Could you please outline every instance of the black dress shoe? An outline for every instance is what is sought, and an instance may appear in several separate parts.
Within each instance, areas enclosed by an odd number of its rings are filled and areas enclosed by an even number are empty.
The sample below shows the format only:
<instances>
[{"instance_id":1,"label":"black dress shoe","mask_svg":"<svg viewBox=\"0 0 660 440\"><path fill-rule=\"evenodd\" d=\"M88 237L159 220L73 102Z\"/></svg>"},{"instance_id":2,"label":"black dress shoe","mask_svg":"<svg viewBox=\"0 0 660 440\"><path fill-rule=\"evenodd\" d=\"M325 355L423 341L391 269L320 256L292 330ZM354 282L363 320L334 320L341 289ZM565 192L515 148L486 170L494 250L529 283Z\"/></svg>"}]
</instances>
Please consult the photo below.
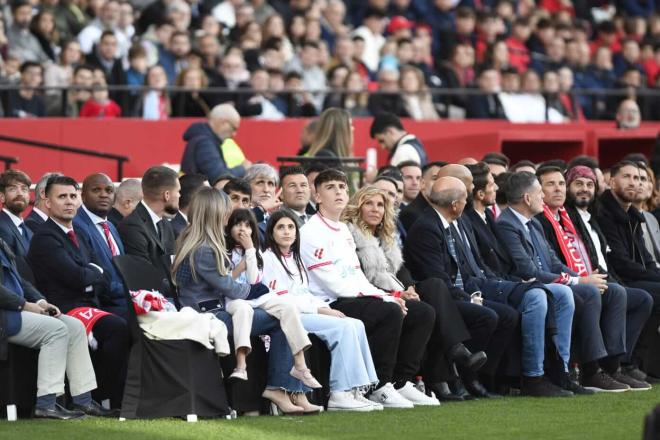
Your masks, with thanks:
<instances>
[{"instance_id":1,"label":"black dress shoe","mask_svg":"<svg viewBox=\"0 0 660 440\"><path fill-rule=\"evenodd\" d=\"M479 370L487 361L487 356L485 352L481 351L474 353L470 352L462 343L458 343L449 349L447 355L450 361L455 363L464 368L474 371Z\"/></svg>"},{"instance_id":2,"label":"black dress shoe","mask_svg":"<svg viewBox=\"0 0 660 440\"><path fill-rule=\"evenodd\" d=\"M523 377L521 391L521 396L538 397L570 397L574 396L573 392L562 389L549 381L543 377Z\"/></svg>"},{"instance_id":3,"label":"black dress shoe","mask_svg":"<svg viewBox=\"0 0 660 440\"><path fill-rule=\"evenodd\" d=\"M69 410L55 403L55 406L51 409L35 408L34 413L34 418L45 418L52 419L65 420L76 419L85 417L85 414L83 412L75 410Z\"/></svg>"},{"instance_id":4,"label":"black dress shoe","mask_svg":"<svg viewBox=\"0 0 660 440\"><path fill-rule=\"evenodd\" d=\"M439 383L432 383L427 385L426 388L427 392L433 392L438 400L445 402L460 402L465 400L460 396L456 395L452 393L447 383L445 382L441 382Z\"/></svg>"},{"instance_id":5,"label":"black dress shoe","mask_svg":"<svg viewBox=\"0 0 660 440\"><path fill-rule=\"evenodd\" d=\"M92 400L90 404L85 406L81 405L73 405L74 410L80 411L87 415L99 417L119 417L120 410L116 409L108 409L104 408L96 402Z\"/></svg>"},{"instance_id":6,"label":"black dress shoe","mask_svg":"<svg viewBox=\"0 0 660 440\"><path fill-rule=\"evenodd\" d=\"M453 394L459 396L464 400L472 400L477 399L467 391L461 379L456 380L449 383L449 387Z\"/></svg>"},{"instance_id":7,"label":"black dress shoe","mask_svg":"<svg viewBox=\"0 0 660 440\"><path fill-rule=\"evenodd\" d=\"M503 397L497 394L491 393L477 380L473 380L465 383L465 389L473 396L477 398L481 398L498 399Z\"/></svg>"}]
</instances>

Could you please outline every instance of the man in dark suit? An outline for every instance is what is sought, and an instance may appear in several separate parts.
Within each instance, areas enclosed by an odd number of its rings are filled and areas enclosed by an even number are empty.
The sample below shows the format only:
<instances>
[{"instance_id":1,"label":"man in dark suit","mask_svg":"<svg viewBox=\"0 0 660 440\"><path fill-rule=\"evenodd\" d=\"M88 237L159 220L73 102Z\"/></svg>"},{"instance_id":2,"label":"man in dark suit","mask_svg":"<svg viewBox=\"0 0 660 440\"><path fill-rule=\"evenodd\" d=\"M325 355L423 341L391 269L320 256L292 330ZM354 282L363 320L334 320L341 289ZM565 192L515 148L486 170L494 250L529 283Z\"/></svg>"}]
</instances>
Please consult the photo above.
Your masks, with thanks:
<instances>
[{"instance_id":1,"label":"man in dark suit","mask_svg":"<svg viewBox=\"0 0 660 440\"><path fill-rule=\"evenodd\" d=\"M46 203L51 216L33 237L28 254L28 261L35 276L37 287L48 299L65 313L82 321L87 331L99 388L93 395L101 400L109 397L112 408L120 408L126 372L129 346L128 328L124 319L100 309L98 294L108 288L107 274L100 266L90 250L90 245L74 226L73 222L79 202L78 185L72 178L65 176L56 176L49 179L45 189Z\"/></svg>"},{"instance_id":2,"label":"man in dark suit","mask_svg":"<svg viewBox=\"0 0 660 440\"><path fill-rule=\"evenodd\" d=\"M172 227L176 239L180 234L188 225L188 207L196 191L203 187L206 180L206 176L199 174L185 174L179 178L180 188L179 212L170 221Z\"/></svg>"},{"instance_id":3,"label":"man in dark suit","mask_svg":"<svg viewBox=\"0 0 660 440\"><path fill-rule=\"evenodd\" d=\"M434 185L429 198L431 206L415 224L409 234L404 251L407 263L421 274L413 276L437 276L444 279L451 291L468 298L468 293L481 292L486 299L484 306L495 309L500 314L505 303L515 307L522 313L521 326L523 339L522 356L522 393L531 396L571 396L571 392L563 390L544 379L544 351L548 312L547 290L558 295L560 304L555 313L557 326L563 334L568 334L568 340L555 340L557 348L562 355L563 367L567 371L570 348L570 328L573 311L571 290L566 289L561 296L563 286L549 287L540 284L506 281L493 274L484 264L476 251L477 246L469 230L457 220L461 217L467 198L467 191L464 183L453 177L441 177Z\"/></svg>"},{"instance_id":4,"label":"man in dark suit","mask_svg":"<svg viewBox=\"0 0 660 440\"><path fill-rule=\"evenodd\" d=\"M45 196L44 192L48 179L53 176L62 175L61 173L46 173L40 178L35 187L35 196L33 208L30 213L25 219L26 226L34 233L38 230L41 225L43 225L48 218L48 209L45 204Z\"/></svg>"},{"instance_id":5,"label":"man in dark suit","mask_svg":"<svg viewBox=\"0 0 660 440\"><path fill-rule=\"evenodd\" d=\"M406 230L409 230L413 224L429 205L428 200L428 194L430 194L432 186L437 178L439 170L447 164L446 162L438 161L434 162L430 162L422 168L422 176L419 193L415 199L404 208L401 211L398 218Z\"/></svg>"},{"instance_id":6,"label":"man in dark suit","mask_svg":"<svg viewBox=\"0 0 660 440\"><path fill-rule=\"evenodd\" d=\"M179 208L180 184L176 172L164 166L156 166L148 169L143 176L142 183L143 199L137 206L133 212L120 223L118 230L127 254L138 256L151 264L160 272L163 281L162 287L164 296L172 297L174 291L171 279L171 264L174 253L175 240L173 229L167 218L171 218L177 214Z\"/></svg>"},{"instance_id":7,"label":"man in dark suit","mask_svg":"<svg viewBox=\"0 0 660 440\"><path fill-rule=\"evenodd\" d=\"M499 277L511 279L518 278L509 276L513 269L511 258L498 237L493 214L490 207L495 205L498 187L488 166L484 161L474 165L466 165L473 177L474 188L472 192L472 200L466 208L462 217L470 224L473 231L480 256L489 269Z\"/></svg>"},{"instance_id":8,"label":"man in dark suit","mask_svg":"<svg viewBox=\"0 0 660 440\"><path fill-rule=\"evenodd\" d=\"M479 71L477 78L479 89L483 94L469 96L467 111L467 118L472 119L507 119L502 103L498 95L500 84L500 73L492 66L487 65Z\"/></svg>"},{"instance_id":9,"label":"man in dark suit","mask_svg":"<svg viewBox=\"0 0 660 440\"><path fill-rule=\"evenodd\" d=\"M112 262L112 257L124 254L124 247L117 230L108 220L108 212L111 207L115 194L114 184L108 176L104 174L97 173L84 178L82 190L82 205L78 210L73 222L74 226L84 240L90 244L90 250L95 259L110 279L109 288L104 290L99 296L100 306L105 310L126 318L126 301L124 285Z\"/></svg>"},{"instance_id":10,"label":"man in dark suit","mask_svg":"<svg viewBox=\"0 0 660 440\"><path fill-rule=\"evenodd\" d=\"M15 255L22 257L26 255L32 235L32 231L26 226L20 214L29 206L29 194L31 182L28 176L24 173L20 171L11 169L4 172L0 177L0 202L3 206L0 216L0 236L10 248Z\"/></svg>"},{"instance_id":11,"label":"man in dark suit","mask_svg":"<svg viewBox=\"0 0 660 440\"><path fill-rule=\"evenodd\" d=\"M533 217L544 210L542 187L534 174L527 172L519 172L512 175L507 182L506 195L509 205L498 218L497 223L503 242L510 252L515 268L514 274L524 279L533 278L549 286L556 286L551 290L556 303L559 287L567 287L571 289L576 312L573 320L579 328L578 337L580 358L584 364L606 357L607 353L600 326L602 303L601 296L608 287L604 275L595 273L584 276L579 275L560 261L548 243L540 223ZM628 390L629 386L617 381L598 368L596 363L596 368L590 368L585 372L581 372L580 382L586 388L614 392ZM571 333L570 328L565 334L564 319L558 315L559 328L557 340L562 342L562 346L570 346ZM625 298L613 297L612 307L619 313L625 313ZM578 386L564 376L562 386L567 386L579 393L583 393L584 388ZM568 351L564 359L568 361Z\"/></svg>"},{"instance_id":12,"label":"man in dark suit","mask_svg":"<svg viewBox=\"0 0 660 440\"><path fill-rule=\"evenodd\" d=\"M127 216L131 213L142 199L141 181L137 179L127 179L120 183L115 192L115 198L113 206L108 215L108 219L115 227Z\"/></svg>"},{"instance_id":13,"label":"man in dark suit","mask_svg":"<svg viewBox=\"0 0 660 440\"><path fill-rule=\"evenodd\" d=\"M294 166L285 168L280 171L280 176L281 194L284 208L287 208L296 215L299 220L299 226L303 226L310 216L306 210L310 200L310 188L308 180L303 167Z\"/></svg>"},{"instance_id":14,"label":"man in dark suit","mask_svg":"<svg viewBox=\"0 0 660 440\"><path fill-rule=\"evenodd\" d=\"M105 416L111 413L92 400L91 392L96 386L94 371L89 353L87 339L84 326L78 319L62 314L56 306L48 302L35 287L21 277L17 269L15 259L7 245L0 238L0 356L6 351L7 343L39 349L39 365L37 383L37 392L34 416L38 418L67 419L77 418L85 414ZM64 380L67 369L69 388L73 401L74 411L67 410L56 403L56 395L64 392Z\"/></svg>"}]
</instances>

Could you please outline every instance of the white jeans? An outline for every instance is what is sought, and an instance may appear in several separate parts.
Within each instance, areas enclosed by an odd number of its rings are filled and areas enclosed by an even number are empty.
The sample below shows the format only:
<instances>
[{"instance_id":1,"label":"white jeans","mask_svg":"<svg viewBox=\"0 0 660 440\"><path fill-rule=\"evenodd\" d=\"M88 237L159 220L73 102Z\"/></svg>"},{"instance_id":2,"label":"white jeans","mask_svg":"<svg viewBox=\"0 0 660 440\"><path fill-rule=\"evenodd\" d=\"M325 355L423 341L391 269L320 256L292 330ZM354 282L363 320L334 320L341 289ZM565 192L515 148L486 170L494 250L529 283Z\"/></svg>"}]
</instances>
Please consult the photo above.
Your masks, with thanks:
<instances>
[{"instance_id":1,"label":"white jeans","mask_svg":"<svg viewBox=\"0 0 660 440\"><path fill-rule=\"evenodd\" d=\"M76 396L97 388L95 374L89 354L87 337L84 326L78 319L63 315L58 318L23 311L21 313L22 323L20 331L15 335L9 337L7 342L26 347L40 349L38 364L37 397L52 394L60 395L64 393L64 383L65 373L68 378L71 395Z\"/></svg>"}]
</instances>

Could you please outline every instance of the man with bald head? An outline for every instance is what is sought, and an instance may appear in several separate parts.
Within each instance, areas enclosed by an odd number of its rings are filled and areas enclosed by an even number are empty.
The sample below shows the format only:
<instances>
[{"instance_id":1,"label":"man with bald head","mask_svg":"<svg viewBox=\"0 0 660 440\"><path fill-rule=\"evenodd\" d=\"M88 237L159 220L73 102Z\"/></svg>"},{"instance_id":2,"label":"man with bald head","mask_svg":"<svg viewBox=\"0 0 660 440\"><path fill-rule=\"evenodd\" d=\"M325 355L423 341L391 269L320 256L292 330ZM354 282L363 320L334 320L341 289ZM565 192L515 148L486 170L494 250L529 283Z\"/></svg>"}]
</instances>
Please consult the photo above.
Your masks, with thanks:
<instances>
[{"instance_id":1,"label":"man with bald head","mask_svg":"<svg viewBox=\"0 0 660 440\"><path fill-rule=\"evenodd\" d=\"M458 222L467 202L468 193L465 184L456 177L446 176L438 178L432 186L428 196L429 206L411 227L404 245L404 259L414 278L420 280L432 278L442 279L456 301L462 317L469 329L472 339L465 345L473 352L484 350L488 356L488 363L480 370L481 376L487 378L491 383L503 354L509 345L517 324L517 313L511 307L499 302L482 299L481 292L492 294L496 289L498 283L490 283L472 252L475 246L468 246L464 230L458 226ZM483 387L474 373L460 369L460 374L469 393L476 397L496 397ZM459 166L448 166L440 170L460 170Z\"/></svg>"},{"instance_id":2,"label":"man with bald head","mask_svg":"<svg viewBox=\"0 0 660 440\"><path fill-rule=\"evenodd\" d=\"M82 189L82 205L78 210L74 218L73 223L81 239L85 240L90 250L110 280L110 289L99 296L100 305L103 309L123 317L126 315L126 303L123 283L112 262L113 257L124 253L124 247L118 232L115 227L108 219L108 215L113 205L115 197L115 188L113 183L107 175L101 173L97 173L88 176L84 179Z\"/></svg>"},{"instance_id":3,"label":"man with bald head","mask_svg":"<svg viewBox=\"0 0 660 440\"><path fill-rule=\"evenodd\" d=\"M231 104L221 104L214 107L210 112L208 122L204 123L194 123L187 129L183 136L183 140L187 142L181 162L181 171L186 174L204 174L209 182L214 182L224 174L230 174L239 177L243 177L247 168L251 167L251 162L246 159L238 146L232 140L239 128L241 120L240 115Z\"/></svg>"},{"instance_id":4,"label":"man with bald head","mask_svg":"<svg viewBox=\"0 0 660 440\"><path fill-rule=\"evenodd\" d=\"M466 301L478 291L485 299L482 304L496 313L499 321L486 350L490 362L497 361L509 344L513 331L506 321L514 306L521 314L522 346L522 394L530 396L568 397L574 394L544 380L544 351L546 320L548 312L548 295L554 293L552 288L533 281L523 282L502 279L492 272L480 257L474 237L469 229L463 229L458 221L467 203L468 193L464 183L456 177L439 177L433 187L429 199L431 207L409 232L404 251L406 262L416 280L431 277L443 278L452 293ZM570 334L573 311L572 302L565 307L557 308L556 313L560 334ZM556 340L558 351L563 354L570 352L570 337L569 340ZM483 373L487 374L496 371L494 366L487 364ZM463 174L461 168L453 167L449 171ZM517 316L514 311L513 328L517 322ZM474 305L464 304L463 309Z\"/></svg>"},{"instance_id":5,"label":"man with bald head","mask_svg":"<svg viewBox=\"0 0 660 440\"><path fill-rule=\"evenodd\" d=\"M108 219L115 227L127 216L131 213L142 199L143 195L140 180L133 178L127 179L120 183L116 190L114 203L112 208L108 214Z\"/></svg>"}]
</instances>

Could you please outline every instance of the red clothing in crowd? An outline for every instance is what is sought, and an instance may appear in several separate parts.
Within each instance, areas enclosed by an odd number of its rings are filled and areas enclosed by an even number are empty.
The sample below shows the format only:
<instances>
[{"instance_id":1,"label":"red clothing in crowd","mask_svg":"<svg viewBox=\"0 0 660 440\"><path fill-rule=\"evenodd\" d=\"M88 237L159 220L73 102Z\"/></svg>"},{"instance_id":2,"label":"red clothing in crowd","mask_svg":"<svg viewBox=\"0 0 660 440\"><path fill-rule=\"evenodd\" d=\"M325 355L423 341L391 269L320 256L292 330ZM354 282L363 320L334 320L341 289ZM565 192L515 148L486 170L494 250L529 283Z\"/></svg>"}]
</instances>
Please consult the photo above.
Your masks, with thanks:
<instances>
[{"instance_id":1,"label":"red clothing in crowd","mask_svg":"<svg viewBox=\"0 0 660 440\"><path fill-rule=\"evenodd\" d=\"M514 37L510 37L505 40L508 49L509 55L509 64L513 67L517 69L519 73L524 73L527 69L530 62L530 55L529 50L524 43Z\"/></svg>"},{"instance_id":2,"label":"red clothing in crowd","mask_svg":"<svg viewBox=\"0 0 660 440\"><path fill-rule=\"evenodd\" d=\"M80 113L79 117L111 118L117 117L121 117L121 109L113 100L109 100L105 103L98 102L90 98L82 107Z\"/></svg>"}]
</instances>

